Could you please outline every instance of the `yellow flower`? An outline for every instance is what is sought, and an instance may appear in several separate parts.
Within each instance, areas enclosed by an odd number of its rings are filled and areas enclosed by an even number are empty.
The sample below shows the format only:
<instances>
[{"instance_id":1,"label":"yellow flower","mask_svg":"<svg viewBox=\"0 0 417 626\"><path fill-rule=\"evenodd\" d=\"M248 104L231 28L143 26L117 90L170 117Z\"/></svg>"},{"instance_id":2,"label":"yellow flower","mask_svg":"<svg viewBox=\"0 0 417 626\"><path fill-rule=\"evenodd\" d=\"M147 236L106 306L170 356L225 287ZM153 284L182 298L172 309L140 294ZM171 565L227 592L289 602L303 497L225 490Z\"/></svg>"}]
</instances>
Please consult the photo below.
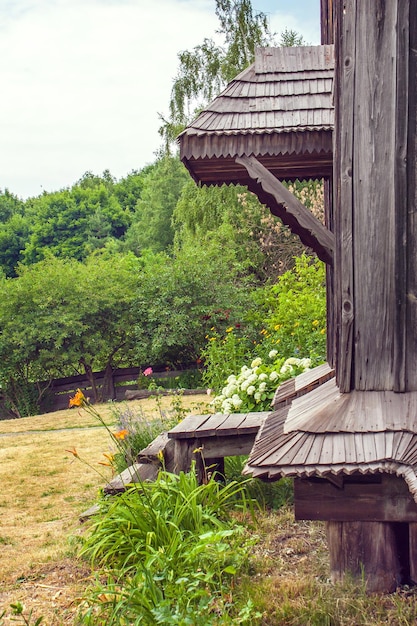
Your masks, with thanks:
<instances>
[{"instance_id":1,"label":"yellow flower","mask_svg":"<svg viewBox=\"0 0 417 626\"><path fill-rule=\"evenodd\" d=\"M313 326L318 326L319 322L316 318L312 323Z\"/></svg>"},{"instance_id":2,"label":"yellow flower","mask_svg":"<svg viewBox=\"0 0 417 626\"><path fill-rule=\"evenodd\" d=\"M233 326L230 327L226 329L226 333L229 333L233 331Z\"/></svg>"},{"instance_id":3,"label":"yellow flower","mask_svg":"<svg viewBox=\"0 0 417 626\"><path fill-rule=\"evenodd\" d=\"M278 324L274 326L274 330L280 330L281 326L282 325Z\"/></svg>"},{"instance_id":4,"label":"yellow flower","mask_svg":"<svg viewBox=\"0 0 417 626\"><path fill-rule=\"evenodd\" d=\"M113 434L115 438L122 441L123 440L129 435L129 431L127 429L123 429Z\"/></svg>"},{"instance_id":5,"label":"yellow flower","mask_svg":"<svg viewBox=\"0 0 417 626\"><path fill-rule=\"evenodd\" d=\"M83 393L80 389L77 389L77 391L74 397L70 398L69 403L69 407L78 406L78 407L82 406L86 403L86 399Z\"/></svg>"}]
</instances>

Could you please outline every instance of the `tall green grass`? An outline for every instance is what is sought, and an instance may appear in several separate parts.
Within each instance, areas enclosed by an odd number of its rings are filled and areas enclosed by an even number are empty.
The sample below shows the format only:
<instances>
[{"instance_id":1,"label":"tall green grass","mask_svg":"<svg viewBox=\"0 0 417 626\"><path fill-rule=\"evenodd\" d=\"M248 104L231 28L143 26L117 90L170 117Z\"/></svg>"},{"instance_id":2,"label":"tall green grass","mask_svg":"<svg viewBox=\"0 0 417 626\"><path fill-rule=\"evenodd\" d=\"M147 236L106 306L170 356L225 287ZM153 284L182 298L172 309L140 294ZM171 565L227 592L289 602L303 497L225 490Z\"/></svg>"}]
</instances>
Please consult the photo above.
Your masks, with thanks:
<instances>
[{"instance_id":1,"label":"tall green grass","mask_svg":"<svg viewBox=\"0 0 417 626\"><path fill-rule=\"evenodd\" d=\"M238 611L232 602L234 578L248 567L249 548L252 542L245 526L238 523L231 513L237 507L248 512L251 506L244 494L244 485L233 482L222 485L213 480L203 485L198 484L195 469L188 473L177 475L162 471L155 482L136 485L116 499L103 502L101 512L93 524L82 550L83 554L97 571L96 583L86 598L86 607L81 616L81 623L95 625L150 624L192 624L207 625L252 623L253 613L250 603L239 603Z\"/></svg>"}]
</instances>

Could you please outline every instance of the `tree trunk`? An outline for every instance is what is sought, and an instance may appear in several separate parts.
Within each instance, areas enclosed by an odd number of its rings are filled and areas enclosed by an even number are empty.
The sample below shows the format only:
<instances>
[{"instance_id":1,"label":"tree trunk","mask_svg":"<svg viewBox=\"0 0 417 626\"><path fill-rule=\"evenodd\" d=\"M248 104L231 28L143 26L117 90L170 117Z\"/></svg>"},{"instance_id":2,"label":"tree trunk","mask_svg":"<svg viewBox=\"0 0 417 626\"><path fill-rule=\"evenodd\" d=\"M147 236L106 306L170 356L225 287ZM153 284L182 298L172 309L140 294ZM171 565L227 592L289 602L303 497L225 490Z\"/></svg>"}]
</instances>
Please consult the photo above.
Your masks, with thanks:
<instances>
[{"instance_id":1,"label":"tree trunk","mask_svg":"<svg viewBox=\"0 0 417 626\"><path fill-rule=\"evenodd\" d=\"M116 393L113 376L113 370L112 366L110 362L108 362L105 369L103 383L100 396L101 396L101 401L105 401L112 400L116 399Z\"/></svg>"},{"instance_id":2,"label":"tree trunk","mask_svg":"<svg viewBox=\"0 0 417 626\"><path fill-rule=\"evenodd\" d=\"M84 368L84 370L90 385L93 398L92 399L95 404L99 401L99 396L95 379L93 371L91 365L87 363L83 356L79 361Z\"/></svg>"}]
</instances>

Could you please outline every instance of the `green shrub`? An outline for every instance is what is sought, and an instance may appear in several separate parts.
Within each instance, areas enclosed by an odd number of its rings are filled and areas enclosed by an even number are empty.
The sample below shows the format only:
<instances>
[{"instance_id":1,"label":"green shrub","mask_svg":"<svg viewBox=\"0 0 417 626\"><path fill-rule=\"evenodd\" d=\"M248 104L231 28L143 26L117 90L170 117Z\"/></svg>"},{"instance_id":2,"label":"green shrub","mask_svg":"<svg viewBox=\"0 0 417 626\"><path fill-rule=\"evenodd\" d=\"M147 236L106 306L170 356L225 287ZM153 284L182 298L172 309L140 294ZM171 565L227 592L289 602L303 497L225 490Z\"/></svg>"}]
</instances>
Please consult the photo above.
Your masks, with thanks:
<instances>
[{"instance_id":1,"label":"green shrub","mask_svg":"<svg viewBox=\"0 0 417 626\"><path fill-rule=\"evenodd\" d=\"M282 357L287 357L307 355L313 360L313 364L324 361L326 353L326 308L325 265L319 260L303 254L295 260L295 267L281 276L275 285L267 289L265 296L265 336L264 340L266 348L275 348Z\"/></svg>"},{"instance_id":2,"label":"green shrub","mask_svg":"<svg viewBox=\"0 0 417 626\"><path fill-rule=\"evenodd\" d=\"M295 267L279 277L276 284L259 289L249 296L248 310L244 322L228 328L225 335L220 335L214 327L207 337L207 343L202 353L205 366L204 381L207 387L219 394L230 376L238 378L243 372L242 367L255 359L261 359L263 368L268 369L273 352L273 369L268 370L268 375L274 371L278 374L286 359L309 359L312 367L326 360L326 296L324 263L305 254L295 259ZM264 410L260 407L259 399L255 402L245 398L249 410ZM281 382L286 377L276 376L277 383ZM290 375L296 375L299 371L294 371Z\"/></svg>"},{"instance_id":3,"label":"green shrub","mask_svg":"<svg viewBox=\"0 0 417 626\"><path fill-rule=\"evenodd\" d=\"M241 325L237 326L231 326L226 329L226 334L222 337L213 327L209 335L206 336L207 342L206 346L202 352L205 368L203 375L203 380L207 388L211 389L216 392L220 391L228 375L239 370L250 351L250 343L245 335Z\"/></svg>"},{"instance_id":4,"label":"green shrub","mask_svg":"<svg viewBox=\"0 0 417 626\"><path fill-rule=\"evenodd\" d=\"M239 374L232 374L228 377L220 394L213 399L212 404L215 409L224 413L258 411L265 411L270 410L273 397L278 386L284 381L309 369L311 364L310 359L306 358L300 359L293 357L285 360L277 357L277 350L272 350L268 356L269 363L264 363L260 357L254 359L249 367L245 365L241 368Z\"/></svg>"},{"instance_id":5,"label":"green shrub","mask_svg":"<svg viewBox=\"0 0 417 626\"><path fill-rule=\"evenodd\" d=\"M244 507L248 505L244 498L244 485L232 482L224 486L212 480L202 486L198 484L195 469L188 473L177 475L161 472L155 482L136 485L116 499L104 503L81 552L98 569L96 586L87 594L82 620L83 624L200 624L198 625L248 623L252 613L246 604L234 608L231 598L234 577L247 567L250 542L245 528L236 522L231 512L236 506L236 497L240 495L240 505Z\"/></svg>"}]
</instances>

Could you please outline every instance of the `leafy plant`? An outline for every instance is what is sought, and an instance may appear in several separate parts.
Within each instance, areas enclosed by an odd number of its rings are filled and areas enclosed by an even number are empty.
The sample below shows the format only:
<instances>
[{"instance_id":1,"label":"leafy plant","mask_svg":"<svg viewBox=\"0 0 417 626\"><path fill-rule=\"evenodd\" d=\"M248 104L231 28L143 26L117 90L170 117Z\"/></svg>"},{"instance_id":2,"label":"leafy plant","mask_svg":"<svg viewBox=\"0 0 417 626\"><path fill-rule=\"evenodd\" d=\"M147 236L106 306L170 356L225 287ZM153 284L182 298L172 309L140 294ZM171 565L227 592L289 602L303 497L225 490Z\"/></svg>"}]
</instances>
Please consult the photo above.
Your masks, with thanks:
<instances>
[{"instance_id":1,"label":"leafy plant","mask_svg":"<svg viewBox=\"0 0 417 626\"><path fill-rule=\"evenodd\" d=\"M292 356L309 355L316 362L324 361L326 351L326 310L325 265L320 261L304 254L295 259L294 269L281 275L276 284L269 288L265 289L262 308L264 312L262 322L268 330L268 341L270 346L277 350L281 356Z\"/></svg>"},{"instance_id":2,"label":"leafy plant","mask_svg":"<svg viewBox=\"0 0 417 626\"><path fill-rule=\"evenodd\" d=\"M224 337L213 326L207 336L206 334L207 343L201 354L205 367L203 374L203 379L207 387L215 391L220 391L228 375L238 371L250 352L250 344L244 333L241 323L227 328Z\"/></svg>"},{"instance_id":3,"label":"leafy plant","mask_svg":"<svg viewBox=\"0 0 417 626\"><path fill-rule=\"evenodd\" d=\"M19 602L10 605L12 612L13 617L11 617L11 621L18 622L18 621L26 626L38 626L44 621L42 616L32 620L33 614L33 609L30 610L28 614L25 614L25 607ZM6 614L4 612L0 618Z\"/></svg>"},{"instance_id":4,"label":"leafy plant","mask_svg":"<svg viewBox=\"0 0 417 626\"><path fill-rule=\"evenodd\" d=\"M103 502L101 512L93 525L81 553L99 568L96 584L86 599L87 607L82 618L84 624L96 624L98 618L109 624L213 624L218 624L220 614L224 623L248 623L243 611L239 621L231 621L234 611L231 597L234 577L247 566L249 539L244 527L238 524L230 512L237 507L236 497L240 496L240 506L245 508L249 504L244 497L244 486L233 481L224 487L213 479L203 485L198 484L194 467L190 473L177 475L161 471L155 482L136 485L115 500Z\"/></svg>"},{"instance_id":5,"label":"leafy plant","mask_svg":"<svg viewBox=\"0 0 417 626\"><path fill-rule=\"evenodd\" d=\"M285 360L277 357L277 351L273 350L268 354L270 363L264 363L260 357L255 358L249 366L243 365L238 375L231 374L227 379L226 384L223 388L221 394L215 397L212 402L213 407L225 413L230 413L236 411L258 411L269 410L277 387L285 380L310 369L311 360L307 358L300 359L292 357Z\"/></svg>"}]
</instances>

